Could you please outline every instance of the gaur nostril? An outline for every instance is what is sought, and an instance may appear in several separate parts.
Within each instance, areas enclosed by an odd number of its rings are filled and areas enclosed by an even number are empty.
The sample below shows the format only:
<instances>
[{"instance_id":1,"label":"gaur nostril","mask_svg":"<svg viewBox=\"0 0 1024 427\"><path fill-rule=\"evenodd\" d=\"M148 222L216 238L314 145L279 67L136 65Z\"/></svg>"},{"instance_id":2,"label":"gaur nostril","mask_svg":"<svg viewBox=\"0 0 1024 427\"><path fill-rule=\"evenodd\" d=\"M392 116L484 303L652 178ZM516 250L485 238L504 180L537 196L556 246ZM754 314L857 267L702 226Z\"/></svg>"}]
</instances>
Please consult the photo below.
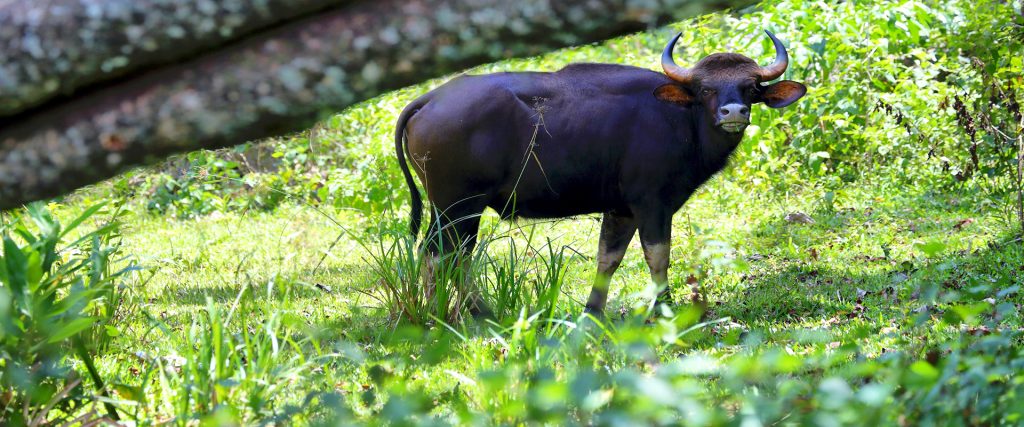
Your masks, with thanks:
<instances>
[{"instance_id":1,"label":"gaur nostril","mask_svg":"<svg viewBox=\"0 0 1024 427\"><path fill-rule=\"evenodd\" d=\"M723 120L735 122L745 122L749 117L750 107L744 104L738 103L730 103L718 108L720 120Z\"/></svg>"}]
</instances>

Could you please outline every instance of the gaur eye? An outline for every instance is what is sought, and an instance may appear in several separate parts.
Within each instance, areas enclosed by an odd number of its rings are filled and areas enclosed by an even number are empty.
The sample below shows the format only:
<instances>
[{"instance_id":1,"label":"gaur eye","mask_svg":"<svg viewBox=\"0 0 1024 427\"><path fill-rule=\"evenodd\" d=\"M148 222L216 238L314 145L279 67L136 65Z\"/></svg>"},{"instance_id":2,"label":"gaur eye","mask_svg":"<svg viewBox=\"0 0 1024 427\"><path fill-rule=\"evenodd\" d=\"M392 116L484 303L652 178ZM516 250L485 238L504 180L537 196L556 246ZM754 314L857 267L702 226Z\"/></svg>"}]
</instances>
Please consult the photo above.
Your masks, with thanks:
<instances>
[{"instance_id":1,"label":"gaur eye","mask_svg":"<svg viewBox=\"0 0 1024 427\"><path fill-rule=\"evenodd\" d=\"M706 88L701 90L701 95L705 97L713 95L715 91L712 89L711 89Z\"/></svg>"},{"instance_id":2,"label":"gaur eye","mask_svg":"<svg viewBox=\"0 0 1024 427\"><path fill-rule=\"evenodd\" d=\"M753 87L748 88L747 90L747 94L751 97L755 96L758 94L758 90L757 88L752 86Z\"/></svg>"}]
</instances>

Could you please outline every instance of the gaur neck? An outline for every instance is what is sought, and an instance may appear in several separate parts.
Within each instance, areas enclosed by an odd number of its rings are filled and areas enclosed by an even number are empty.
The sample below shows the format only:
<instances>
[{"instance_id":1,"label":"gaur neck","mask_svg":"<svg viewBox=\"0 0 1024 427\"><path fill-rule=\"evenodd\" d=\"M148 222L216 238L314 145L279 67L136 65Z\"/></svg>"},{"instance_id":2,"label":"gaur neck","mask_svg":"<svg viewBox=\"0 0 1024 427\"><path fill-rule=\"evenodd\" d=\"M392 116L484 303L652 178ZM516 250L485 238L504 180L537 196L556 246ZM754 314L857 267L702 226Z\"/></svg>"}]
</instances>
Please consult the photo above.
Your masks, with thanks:
<instances>
[{"instance_id":1,"label":"gaur neck","mask_svg":"<svg viewBox=\"0 0 1024 427\"><path fill-rule=\"evenodd\" d=\"M694 130L698 156L705 173L709 177L723 169L728 162L730 156L742 140L743 134L732 134L715 127L709 116L702 107L693 108L694 122L700 124Z\"/></svg>"}]
</instances>

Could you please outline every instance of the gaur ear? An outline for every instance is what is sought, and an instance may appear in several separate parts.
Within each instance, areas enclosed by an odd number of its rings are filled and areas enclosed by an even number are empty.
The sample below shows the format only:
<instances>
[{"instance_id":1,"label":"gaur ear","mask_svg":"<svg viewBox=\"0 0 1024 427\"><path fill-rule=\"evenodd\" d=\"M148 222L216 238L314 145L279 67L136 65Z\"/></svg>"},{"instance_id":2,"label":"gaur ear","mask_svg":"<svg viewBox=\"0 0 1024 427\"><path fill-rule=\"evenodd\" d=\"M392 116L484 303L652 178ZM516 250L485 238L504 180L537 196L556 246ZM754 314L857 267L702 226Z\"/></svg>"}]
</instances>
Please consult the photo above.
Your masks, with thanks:
<instances>
[{"instance_id":1,"label":"gaur ear","mask_svg":"<svg viewBox=\"0 0 1024 427\"><path fill-rule=\"evenodd\" d=\"M695 99L688 89L678 84L668 83L657 88L654 93L655 97L660 100L685 106L690 105Z\"/></svg>"},{"instance_id":2,"label":"gaur ear","mask_svg":"<svg viewBox=\"0 0 1024 427\"><path fill-rule=\"evenodd\" d=\"M798 100L806 93L807 89L803 84L794 81L784 80L775 83L763 88L761 99L766 105L772 108L779 108L787 106Z\"/></svg>"}]
</instances>

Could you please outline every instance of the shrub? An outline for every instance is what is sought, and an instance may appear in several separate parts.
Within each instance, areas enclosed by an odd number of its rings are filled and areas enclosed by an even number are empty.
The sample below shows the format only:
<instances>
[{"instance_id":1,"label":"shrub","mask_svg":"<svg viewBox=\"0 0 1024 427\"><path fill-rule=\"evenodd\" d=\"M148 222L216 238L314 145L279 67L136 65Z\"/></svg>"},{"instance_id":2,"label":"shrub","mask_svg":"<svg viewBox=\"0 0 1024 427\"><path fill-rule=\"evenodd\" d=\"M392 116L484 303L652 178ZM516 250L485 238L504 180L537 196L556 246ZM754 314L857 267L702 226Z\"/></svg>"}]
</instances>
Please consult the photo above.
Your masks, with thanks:
<instances>
[{"instance_id":1,"label":"shrub","mask_svg":"<svg viewBox=\"0 0 1024 427\"><path fill-rule=\"evenodd\" d=\"M16 424L58 423L78 415L79 421L100 417L97 396L88 393L82 383L91 380L99 396L107 394L93 362L95 349L103 348L117 332L113 322L124 299L123 277L132 267L114 271L111 265L117 252L118 225L115 212L107 223L72 240L71 232L84 222L102 211L102 204L89 208L65 227L53 218L44 205L37 203L28 206L24 213L16 213L0 226L3 247L0 258L0 352L2 356L0 417ZM72 367L76 361L84 365L90 378L84 381ZM116 418L117 414L108 403L106 415Z\"/></svg>"}]
</instances>

